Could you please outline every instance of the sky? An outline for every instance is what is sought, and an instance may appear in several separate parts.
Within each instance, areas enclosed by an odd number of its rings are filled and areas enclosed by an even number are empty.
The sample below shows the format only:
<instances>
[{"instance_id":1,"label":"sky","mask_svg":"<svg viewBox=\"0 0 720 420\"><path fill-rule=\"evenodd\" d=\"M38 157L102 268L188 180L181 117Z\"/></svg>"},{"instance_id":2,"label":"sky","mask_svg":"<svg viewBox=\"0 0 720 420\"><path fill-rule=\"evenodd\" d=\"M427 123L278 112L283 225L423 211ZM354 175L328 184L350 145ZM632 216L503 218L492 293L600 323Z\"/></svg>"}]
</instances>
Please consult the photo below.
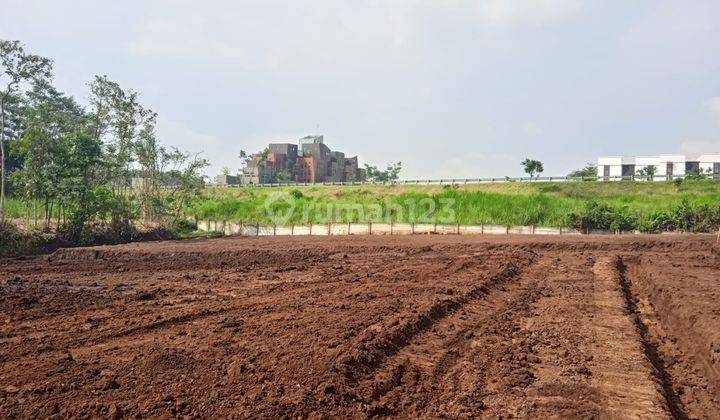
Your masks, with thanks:
<instances>
[{"instance_id":1,"label":"sky","mask_svg":"<svg viewBox=\"0 0 720 420\"><path fill-rule=\"evenodd\" d=\"M324 134L327 145L378 167L402 160L404 179L516 176L522 174L521 161L527 157L543 161L546 175L564 175L603 155L720 152L720 0L311 0L206 1L0 0L0 39L20 39L28 51L54 59L55 86L87 104L87 83L97 74L105 74L123 86L140 92L142 103L159 113L157 134L162 143L201 154L212 163L206 173L214 175L227 165L233 172L240 167L239 150L259 151L269 142L294 142L306 134Z\"/></svg>"}]
</instances>

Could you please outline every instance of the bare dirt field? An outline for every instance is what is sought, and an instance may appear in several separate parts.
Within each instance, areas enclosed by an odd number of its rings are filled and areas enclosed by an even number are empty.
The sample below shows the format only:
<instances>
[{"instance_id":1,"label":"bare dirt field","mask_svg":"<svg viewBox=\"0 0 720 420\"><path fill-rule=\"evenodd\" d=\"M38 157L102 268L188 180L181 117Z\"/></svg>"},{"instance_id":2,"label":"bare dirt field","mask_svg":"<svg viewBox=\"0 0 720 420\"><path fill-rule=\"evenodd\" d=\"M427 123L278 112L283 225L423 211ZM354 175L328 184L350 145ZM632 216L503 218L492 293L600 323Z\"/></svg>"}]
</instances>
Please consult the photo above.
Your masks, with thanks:
<instances>
[{"instance_id":1,"label":"bare dirt field","mask_svg":"<svg viewBox=\"0 0 720 420\"><path fill-rule=\"evenodd\" d=\"M51 256L0 262L0 417L225 417L308 418L393 416L398 417L506 418L716 418L720 412L720 259L713 236L603 237L579 238L452 236L346 237L228 238L59 250Z\"/></svg>"}]
</instances>

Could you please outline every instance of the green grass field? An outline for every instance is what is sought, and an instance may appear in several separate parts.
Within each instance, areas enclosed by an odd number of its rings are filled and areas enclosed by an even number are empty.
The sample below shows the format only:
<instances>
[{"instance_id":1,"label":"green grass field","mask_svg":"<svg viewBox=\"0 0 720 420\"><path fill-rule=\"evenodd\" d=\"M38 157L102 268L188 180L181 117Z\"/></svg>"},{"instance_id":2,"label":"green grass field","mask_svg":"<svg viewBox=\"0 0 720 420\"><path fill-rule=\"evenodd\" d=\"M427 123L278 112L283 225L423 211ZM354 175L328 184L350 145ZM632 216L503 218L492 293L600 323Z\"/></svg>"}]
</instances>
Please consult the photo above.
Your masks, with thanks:
<instances>
[{"instance_id":1,"label":"green grass field","mask_svg":"<svg viewBox=\"0 0 720 420\"><path fill-rule=\"evenodd\" d=\"M720 206L720 182L715 180L685 180L679 185L669 182L514 182L447 186L435 185L411 185L311 186L260 188L206 188L201 197L188 205L187 212L200 220L229 220L253 223L271 223L279 221L270 214L288 215L284 220L290 223L323 222L386 222L389 214L394 222L412 222L554 226L567 226L572 212L582 212L589 202L595 201L623 211L639 221L643 221L659 211L668 210L686 201L691 205Z\"/></svg>"},{"instance_id":2,"label":"green grass field","mask_svg":"<svg viewBox=\"0 0 720 420\"><path fill-rule=\"evenodd\" d=\"M189 203L186 209L187 214L199 220L221 220L263 224L349 222L396 222L562 226L568 226L573 213L582 213L589 202L597 202L623 212L631 217L640 225L660 211L668 211L685 201L692 206L706 205L720 210L720 180L684 180L680 185L670 182L511 182L446 186L436 185L382 185L338 186L324 185L289 187L221 188L205 188L199 198ZM12 218L26 218L32 214L32 206L10 196L6 201L6 214Z\"/></svg>"},{"instance_id":3,"label":"green grass field","mask_svg":"<svg viewBox=\"0 0 720 420\"><path fill-rule=\"evenodd\" d=\"M10 197L6 197L5 204L5 213L9 218L20 219L25 219L32 218L34 213L33 205L32 203L28 203L12 196ZM43 217L43 213L42 204L38 200L37 207L37 216L41 221ZM57 218L58 214L58 210L56 206L52 213L52 219Z\"/></svg>"}]
</instances>

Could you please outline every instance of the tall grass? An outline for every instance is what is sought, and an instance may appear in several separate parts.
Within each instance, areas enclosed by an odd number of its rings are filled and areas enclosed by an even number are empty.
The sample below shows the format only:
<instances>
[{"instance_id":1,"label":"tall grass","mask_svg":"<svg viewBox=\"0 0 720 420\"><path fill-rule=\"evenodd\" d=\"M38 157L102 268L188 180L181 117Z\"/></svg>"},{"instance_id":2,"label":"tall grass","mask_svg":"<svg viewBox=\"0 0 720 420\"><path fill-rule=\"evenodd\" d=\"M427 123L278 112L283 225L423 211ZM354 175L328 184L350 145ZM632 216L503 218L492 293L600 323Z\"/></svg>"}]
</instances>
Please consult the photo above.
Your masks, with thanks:
<instances>
[{"instance_id":1,"label":"tall grass","mask_svg":"<svg viewBox=\"0 0 720 420\"><path fill-rule=\"evenodd\" d=\"M687 180L678 185L671 182L522 182L446 186L434 185L410 185L312 186L269 188L207 188L201 197L188 205L187 212L200 220L229 220L253 223L272 223L277 221L271 214L287 214L286 223L367 222L388 222L388 214L393 222L409 222L557 226L568 226L572 214L580 213L593 201L621 210L638 221L647 220L660 211L667 211L684 202L694 205L720 206L720 182L713 180ZM434 206L434 212L427 211ZM448 200L453 203L446 207Z\"/></svg>"},{"instance_id":2,"label":"tall grass","mask_svg":"<svg viewBox=\"0 0 720 420\"><path fill-rule=\"evenodd\" d=\"M15 197L6 197L5 204L5 213L8 218L22 219L20 218L33 219L35 216L35 211L37 211L37 216L41 221L44 216L43 203L37 199L34 203L19 199ZM56 219L60 215L58 207L56 206L52 209L51 219Z\"/></svg>"}]
</instances>

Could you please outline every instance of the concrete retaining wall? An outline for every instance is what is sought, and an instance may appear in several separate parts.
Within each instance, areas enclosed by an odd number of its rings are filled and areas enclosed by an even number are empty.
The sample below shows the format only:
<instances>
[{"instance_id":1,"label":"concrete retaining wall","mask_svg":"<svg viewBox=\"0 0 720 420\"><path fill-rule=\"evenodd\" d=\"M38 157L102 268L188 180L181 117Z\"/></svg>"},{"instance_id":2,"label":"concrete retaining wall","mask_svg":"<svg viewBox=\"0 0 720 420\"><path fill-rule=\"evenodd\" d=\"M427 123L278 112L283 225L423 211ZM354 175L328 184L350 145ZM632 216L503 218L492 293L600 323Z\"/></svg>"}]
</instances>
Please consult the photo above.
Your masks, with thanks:
<instances>
[{"instance_id":1,"label":"concrete retaining wall","mask_svg":"<svg viewBox=\"0 0 720 420\"><path fill-rule=\"evenodd\" d=\"M395 223L397 224L392 224L392 234L400 235L405 234L412 234L413 232L413 226L412 224L400 223Z\"/></svg>"},{"instance_id":2,"label":"concrete retaining wall","mask_svg":"<svg viewBox=\"0 0 720 420\"><path fill-rule=\"evenodd\" d=\"M392 226L391 224L383 223L371 223L369 226L370 234L377 235L387 235L392 233Z\"/></svg>"},{"instance_id":3,"label":"concrete retaining wall","mask_svg":"<svg viewBox=\"0 0 720 420\"><path fill-rule=\"evenodd\" d=\"M197 221L198 230L220 232L225 235L260 236L343 235L385 235L424 234L454 234L467 235L471 234L500 235L516 234L531 235L581 235L585 233L606 235L611 234L638 234L639 232L624 232L598 231L582 232L576 229L568 228L523 226L481 225L444 225L438 224L382 223L356 224L340 223L305 225L277 226L262 226L238 222L220 221Z\"/></svg>"},{"instance_id":4,"label":"concrete retaining wall","mask_svg":"<svg viewBox=\"0 0 720 420\"><path fill-rule=\"evenodd\" d=\"M349 234L356 235L366 235L370 233L370 225L368 224L350 224L349 227Z\"/></svg>"},{"instance_id":5,"label":"concrete retaining wall","mask_svg":"<svg viewBox=\"0 0 720 420\"><path fill-rule=\"evenodd\" d=\"M310 228L310 235L316 235L325 236L329 234L329 229L328 225L311 225Z\"/></svg>"},{"instance_id":6,"label":"concrete retaining wall","mask_svg":"<svg viewBox=\"0 0 720 420\"><path fill-rule=\"evenodd\" d=\"M508 234L509 229L507 226L497 225L481 225L482 233L485 234Z\"/></svg>"}]
</instances>

